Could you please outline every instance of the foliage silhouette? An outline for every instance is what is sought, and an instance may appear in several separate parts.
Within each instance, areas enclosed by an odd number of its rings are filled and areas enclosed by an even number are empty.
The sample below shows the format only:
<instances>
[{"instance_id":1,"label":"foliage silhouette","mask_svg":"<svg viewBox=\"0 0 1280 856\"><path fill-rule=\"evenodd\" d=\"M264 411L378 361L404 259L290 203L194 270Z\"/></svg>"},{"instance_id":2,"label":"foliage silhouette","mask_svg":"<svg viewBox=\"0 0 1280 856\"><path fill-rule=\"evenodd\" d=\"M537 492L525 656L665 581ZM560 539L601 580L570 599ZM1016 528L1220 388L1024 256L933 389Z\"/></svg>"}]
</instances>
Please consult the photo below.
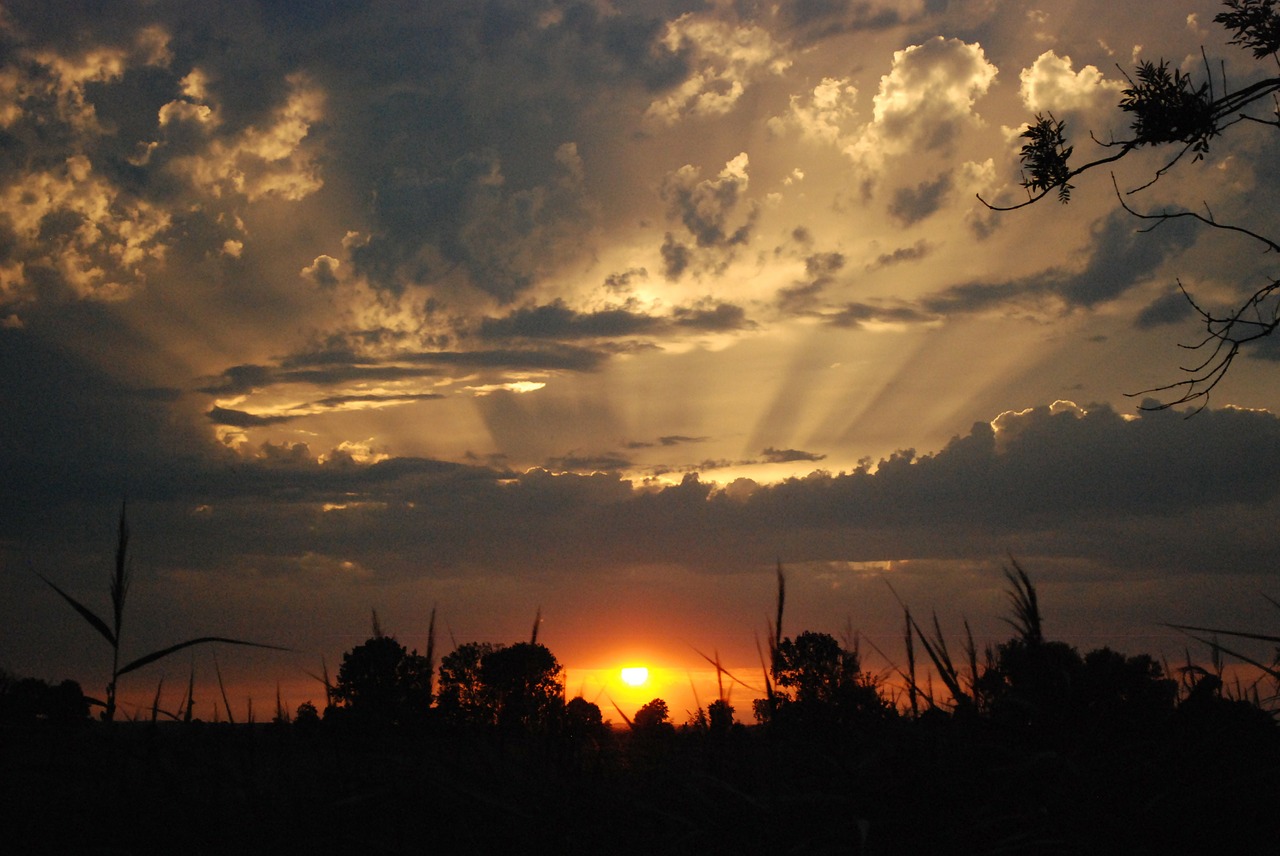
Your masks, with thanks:
<instances>
[{"instance_id":1,"label":"foliage silhouette","mask_svg":"<svg viewBox=\"0 0 1280 856\"><path fill-rule=\"evenodd\" d=\"M549 649L539 642L517 644L492 651L481 659L480 676L494 707L494 718L500 728L509 731L539 732L552 729L559 719L564 705L563 669Z\"/></svg>"},{"instance_id":2,"label":"foliage silhouette","mask_svg":"<svg viewBox=\"0 0 1280 856\"><path fill-rule=\"evenodd\" d=\"M76 681L68 680L52 685L38 678L19 678L0 669L0 724L30 724L41 722L63 726L80 724L88 721L89 705Z\"/></svg>"},{"instance_id":3,"label":"foliage silhouette","mask_svg":"<svg viewBox=\"0 0 1280 856\"><path fill-rule=\"evenodd\" d=\"M1204 215L1191 210L1139 212L1125 198L1150 187L1188 156L1193 163L1206 157L1214 140L1233 127L1244 124L1280 129L1280 75L1265 69L1262 77L1237 88L1228 87L1224 72L1218 87L1205 57L1206 80L1196 84L1191 76L1163 61L1139 61L1117 105L1131 117L1129 137L1104 141L1092 138L1109 153L1076 167L1069 164L1075 148L1067 143L1065 123L1048 114L1038 114L1021 136L1027 141L1020 151L1027 200L1018 204L996 205L980 200L994 210L1013 210L1039 201L1054 192L1061 203L1070 202L1073 180L1085 173L1114 163L1144 148L1172 148L1173 154L1145 183L1122 194L1117 184L1115 191L1123 210L1155 227L1176 219L1188 219L1212 229L1246 236L1269 252L1280 252L1280 243L1248 228L1220 221L1206 205ZM1145 409L1163 409L1195 401L1202 409L1245 345L1272 335L1280 324L1280 279L1270 278L1232 309L1220 311L1202 306L1179 280L1179 287L1206 330L1200 342L1182 347L1201 353L1202 361L1182 367L1187 374L1183 380L1135 392L1131 395L1165 394L1173 397L1153 405L1142 404ZM1280 10L1274 0L1225 0L1226 10L1213 19L1231 33L1230 43L1251 50L1255 59L1280 62Z\"/></svg>"},{"instance_id":4,"label":"foliage silhouette","mask_svg":"<svg viewBox=\"0 0 1280 856\"><path fill-rule=\"evenodd\" d=\"M772 676L776 687L789 692L775 692L772 711L768 715L770 724L785 727L821 728L853 725L857 722L881 719L893 715L894 707L880 692L879 683L874 676L861 671L859 651L847 649L829 634L806 631L793 638L780 639L774 653Z\"/></svg>"},{"instance_id":5,"label":"foliage silhouette","mask_svg":"<svg viewBox=\"0 0 1280 856\"><path fill-rule=\"evenodd\" d=\"M415 651L409 652L391 635L376 635L343 655L337 676L335 696L351 717L367 722L386 724L404 724L425 719L431 703L431 671L428 659Z\"/></svg>"},{"instance_id":6,"label":"foliage silhouette","mask_svg":"<svg viewBox=\"0 0 1280 856\"><path fill-rule=\"evenodd\" d=\"M657 736L674 734L674 726L669 720L669 709L666 701L660 698L655 698L638 709L631 721L631 727L635 733L645 736Z\"/></svg>"},{"instance_id":7,"label":"foliage silhouette","mask_svg":"<svg viewBox=\"0 0 1280 856\"><path fill-rule=\"evenodd\" d=\"M443 719L457 725L496 725L495 704L489 689L482 679L481 666L484 657L502 647L491 643L472 643L461 644L441 661L439 672L437 710Z\"/></svg>"},{"instance_id":8,"label":"foliage silhouette","mask_svg":"<svg viewBox=\"0 0 1280 856\"><path fill-rule=\"evenodd\" d=\"M585 737L601 735L606 730L601 710L598 705L585 699L581 696L576 696L565 704L563 730L568 737Z\"/></svg>"}]
</instances>

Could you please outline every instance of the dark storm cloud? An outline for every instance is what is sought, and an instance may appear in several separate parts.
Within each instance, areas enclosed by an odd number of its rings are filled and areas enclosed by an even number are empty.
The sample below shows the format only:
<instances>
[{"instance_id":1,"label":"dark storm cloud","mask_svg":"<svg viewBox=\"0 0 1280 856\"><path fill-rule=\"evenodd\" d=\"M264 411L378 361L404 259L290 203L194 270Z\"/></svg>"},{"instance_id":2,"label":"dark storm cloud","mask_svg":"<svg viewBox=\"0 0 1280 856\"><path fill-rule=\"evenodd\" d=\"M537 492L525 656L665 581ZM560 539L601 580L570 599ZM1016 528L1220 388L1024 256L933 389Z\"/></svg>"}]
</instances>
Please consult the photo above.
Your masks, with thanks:
<instances>
[{"instance_id":1,"label":"dark storm cloud","mask_svg":"<svg viewBox=\"0 0 1280 856\"><path fill-rule=\"evenodd\" d=\"M838 310L822 316L827 323L840 327L855 327L870 323L893 323L900 324L927 323L937 321L938 316L906 306L882 306L850 301Z\"/></svg>"},{"instance_id":2,"label":"dark storm cloud","mask_svg":"<svg viewBox=\"0 0 1280 856\"><path fill-rule=\"evenodd\" d=\"M322 4L236 3L228 4L114 3L109 16L93 5L8 4L8 61L48 51L75 58L91 48L109 46L130 54L124 73L103 85L91 80L92 102L84 114L112 132L90 136L80 132L52 87L42 103L30 98L23 104L33 132L11 124L0 157L0 169L62 168L69 154L83 151L117 192L113 222L129 224L136 200L181 212L184 241L203 234L212 253L233 237L242 191L227 171L212 178L224 191L200 210L180 205L182 159L232 151L245 133L264 133L298 87L312 87L324 97L323 120L311 122L305 143L317 157L305 164L316 190L328 175L338 175L363 211L344 226L367 237L351 250L353 270L392 292L461 272L471 287L510 302L557 259L562 247L581 248L594 211L584 183L586 165L575 144L598 137L598 126L638 113L657 94L683 81L689 71L685 48L669 49L663 41L667 19L689 3L630 5L607 15L590 3L446 0L397 8L338 0ZM248 159L235 164L246 184L274 164ZM316 281L333 284L334 267L325 263L313 271ZM202 92L195 94L183 82L194 69L201 73ZM148 236L131 227L133 240L164 240L163 230ZM156 118L169 103L179 106L158 127ZM192 119L206 108L217 121ZM107 230L101 240L108 251L113 235Z\"/></svg>"},{"instance_id":3,"label":"dark storm cloud","mask_svg":"<svg viewBox=\"0 0 1280 856\"><path fill-rule=\"evenodd\" d=\"M672 446L689 443L699 443L704 442L710 438L702 436L666 435L658 438L660 444L664 446Z\"/></svg>"},{"instance_id":4,"label":"dark storm cloud","mask_svg":"<svg viewBox=\"0 0 1280 856\"><path fill-rule=\"evenodd\" d=\"M1113 299L1149 277L1166 260L1192 243L1195 226L1182 220L1167 221L1157 230L1139 231L1141 225L1121 209L1101 219L1094 225L1090 256L1080 272L1053 270L1031 277L999 283L972 282L951 287L923 301L924 308L941 313L978 311L1025 296L1057 296L1071 306L1088 307Z\"/></svg>"},{"instance_id":5,"label":"dark storm cloud","mask_svg":"<svg viewBox=\"0 0 1280 856\"><path fill-rule=\"evenodd\" d=\"M671 232L667 232L660 250L664 265L664 275L671 280L678 279L688 268L692 259L692 253L691 249L674 238Z\"/></svg>"},{"instance_id":6,"label":"dark storm cloud","mask_svg":"<svg viewBox=\"0 0 1280 856\"><path fill-rule=\"evenodd\" d=\"M364 382L409 381L417 379L435 379L449 374L449 370L469 371L482 368L501 371L556 370L587 372L597 370L610 356L608 352L561 344L549 344L534 348L457 351L406 352L387 359L382 365L370 360L355 361L355 355L350 353L337 354L329 351L293 355L276 367L250 364L230 367L201 386L197 391L211 395L241 395L283 384L301 384L323 387ZM316 401L320 406L332 406L359 401L392 400L422 400L442 397L434 393L407 393L380 397L362 394L330 396Z\"/></svg>"},{"instance_id":7,"label":"dark storm cloud","mask_svg":"<svg viewBox=\"0 0 1280 856\"><path fill-rule=\"evenodd\" d=\"M683 79L688 70L684 56L663 46L664 18L630 6L606 17L589 4L511 3L441 2L406 10L363 9L361 16L324 30L322 43L336 50L314 49L310 60L344 120L332 130L342 168L372 191L371 241L354 251L355 268L389 289L434 278L454 265L462 265L474 286L508 302L533 282L561 245L584 235L590 224L590 207L582 181L583 164L571 144L595 136L595 128L581 124L588 113L603 122L629 100L640 103Z\"/></svg>"},{"instance_id":8,"label":"dark storm cloud","mask_svg":"<svg viewBox=\"0 0 1280 856\"><path fill-rule=\"evenodd\" d=\"M743 329L751 325L741 307L726 303L702 303L673 309L669 317L652 316L622 308L582 312L571 309L559 299L550 304L521 308L501 318L486 318L481 321L478 331L480 339L583 339L620 338L648 334L652 335L669 334L676 330L725 331Z\"/></svg>"},{"instance_id":9,"label":"dark storm cloud","mask_svg":"<svg viewBox=\"0 0 1280 856\"><path fill-rule=\"evenodd\" d=\"M780 288L777 293L777 301L780 308L787 312L803 312L812 308L820 295L834 280L834 276L845 266L845 256L837 252L811 254L805 259L806 279L791 286Z\"/></svg>"},{"instance_id":10,"label":"dark storm cloud","mask_svg":"<svg viewBox=\"0 0 1280 856\"><path fill-rule=\"evenodd\" d=\"M480 325L479 334L481 339L530 338L569 339L626 336L655 331L661 324L660 319L624 309L601 310L587 313L579 313L569 308L560 299L550 304L519 309L502 318L484 318Z\"/></svg>"},{"instance_id":11,"label":"dark storm cloud","mask_svg":"<svg viewBox=\"0 0 1280 856\"><path fill-rule=\"evenodd\" d=\"M354 394L333 396L320 399L313 403L317 406L326 407L340 407L347 404L359 404L363 403L376 404L410 403L416 401L437 400L445 397L439 393L413 393L411 394Z\"/></svg>"},{"instance_id":12,"label":"dark storm cloud","mask_svg":"<svg viewBox=\"0 0 1280 856\"><path fill-rule=\"evenodd\" d=\"M209 419L216 424L242 428L259 427L277 424L283 424L298 418L297 416L285 415L261 416L240 410L214 407L207 414Z\"/></svg>"},{"instance_id":13,"label":"dark storm cloud","mask_svg":"<svg viewBox=\"0 0 1280 856\"><path fill-rule=\"evenodd\" d=\"M580 455L572 454L549 458L545 465L548 470L559 472L616 472L630 467L632 462L624 457L612 454L590 455Z\"/></svg>"},{"instance_id":14,"label":"dark storm cloud","mask_svg":"<svg viewBox=\"0 0 1280 856\"><path fill-rule=\"evenodd\" d=\"M444 365L467 366L481 368L503 368L516 370L533 369L580 371L586 372L598 369L611 356L608 352L590 348L559 344L549 344L543 347L522 349L497 349L462 352L427 352L408 356L410 360Z\"/></svg>"},{"instance_id":15,"label":"dark storm cloud","mask_svg":"<svg viewBox=\"0 0 1280 856\"><path fill-rule=\"evenodd\" d=\"M20 531L24 520L53 504L74 500L148 496L172 492L188 479L193 486L200 480L190 477L219 455L199 427L201 420L193 402L170 389L133 388L100 370L70 349L55 345L26 330L0 329L0 433L7 490L0 491L0 516Z\"/></svg>"},{"instance_id":16,"label":"dark storm cloud","mask_svg":"<svg viewBox=\"0 0 1280 856\"><path fill-rule=\"evenodd\" d=\"M709 332L738 330L749 328L754 324L746 319L745 311L742 307L729 303L717 302L709 306L677 307L672 311L672 320L677 327Z\"/></svg>"},{"instance_id":17,"label":"dark storm cloud","mask_svg":"<svg viewBox=\"0 0 1280 856\"><path fill-rule=\"evenodd\" d=\"M889 253L879 255L876 260L867 266L869 271L901 263L921 260L927 257L933 250L933 246L926 241L922 240L909 247L901 247Z\"/></svg>"},{"instance_id":18,"label":"dark storm cloud","mask_svg":"<svg viewBox=\"0 0 1280 856\"><path fill-rule=\"evenodd\" d=\"M789 31L795 40L805 43L814 42L824 38L853 30L880 29L896 26L911 21L912 17L904 15L891 3L862 0L785 0L775 7L778 22Z\"/></svg>"},{"instance_id":19,"label":"dark storm cloud","mask_svg":"<svg viewBox=\"0 0 1280 856\"><path fill-rule=\"evenodd\" d=\"M1168 293L1145 306L1135 320L1135 326L1140 329L1148 329L1182 322L1195 315L1195 310L1185 294L1180 291Z\"/></svg>"},{"instance_id":20,"label":"dark storm cloud","mask_svg":"<svg viewBox=\"0 0 1280 856\"><path fill-rule=\"evenodd\" d=\"M816 462L825 459L826 455L813 453L794 449L777 449L773 447L767 447L760 453L767 463L784 463L802 461Z\"/></svg>"},{"instance_id":21,"label":"dark storm cloud","mask_svg":"<svg viewBox=\"0 0 1280 856\"><path fill-rule=\"evenodd\" d=\"M952 186L952 174L948 172L941 175L934 181L922 183L913 187L900 188L895 191L888 209L889 214L905 226L911 226L927 218L939 209L946 200Z\"/></svg>"},{"instance_id":22,"label":"dark storm cloud","mask_svg":"<svg viewBox=\"0 0 1280 856\"><path fill-rule=\"evenodd\" d=\"M306 384L320 386L363 381L391 381L440 376L439 370L412 366L382 365L327 364L316 368L276 368L258 365L242 365L229 368L197 391L214 395L228 395L249 393L259 389L280 384ZM420 355L410 355L410 359Z\"/></svg>"},{"instance_id":23,"label":"dark storm cloud","mask_svg":"<svg viewBox=\"0 0 1280 856\"><path fill-rule=\"evenodd\" d=\"M623 272L611 274L605 279L604 285L608 290L618 293L625 293L631 290L633 281L647 279L649 273L644 267L639 268L633 268Z\"/></svg>"},{"instance_id":24,"label":"dark storm cloud","mask_svg":"<svg viewBox=\"0 0 1280 856\"><path fill-rule=\"evenodd\" d=\"M534 471L513 477L474 468L464 474L440 464L389 461L373 466L324 466L298 459L295 503L335 495L379 504L357 516L299 516L283 504L273 512L284 545L351 555L395 573L416 574L424 566L518 571L531 563L565 569L615 569L619 562L673 561L708 571L733 572L782 554L791 561L964 556L989 560L1014 546L1052 555L1067 552L1119 565L1171 573L1191 569L1210 572L1265 558L1279 546L1274 527L1256 527L1275 506L1280 488L1280 460L1268 450L1280 447L1280 421L1268 414L1231 410L1205 411L1190 420L1177 413L1154 413L1129 421L1107 408L1041 408L1000 417L998 431L982 422L935 454L920 456L908 450L851 473L818 473L744 491L720 491L689 473L680 485L642 492L616 474L591 476ZM551 462L555 470L615 470L628 464L623 456L568 455ZM253 478L241 477L248 491L276 490L266 470L250 468ZM237 541L235 532L222 533L227 545ZM733 462L705 462L705 471Z\"/></svg>"}]
</instances>

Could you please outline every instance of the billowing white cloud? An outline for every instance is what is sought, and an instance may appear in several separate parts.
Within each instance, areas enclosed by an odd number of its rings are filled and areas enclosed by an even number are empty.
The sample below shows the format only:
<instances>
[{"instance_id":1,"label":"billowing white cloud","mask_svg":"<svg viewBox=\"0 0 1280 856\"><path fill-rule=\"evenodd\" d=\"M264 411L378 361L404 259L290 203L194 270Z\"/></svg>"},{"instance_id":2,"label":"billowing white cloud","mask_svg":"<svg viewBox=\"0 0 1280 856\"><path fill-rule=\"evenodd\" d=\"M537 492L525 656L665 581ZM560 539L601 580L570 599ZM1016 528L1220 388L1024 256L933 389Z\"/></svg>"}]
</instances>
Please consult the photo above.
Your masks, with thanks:
<instances>
[{"instance_id":1,"label":"billowing white cloud","mask_svg":"<svg viewBox=\"0 0 1280 856\"><path fill-rule=\"evenodd\" d=\"M894 52L892 70L882 77L874 102L872 121L856 141L846 147L846 153L856 162L872 166L882 163L885 158L908 151L948 149L962 128L980 121L974 110L977 99L986 93L997 73L996 66L988 61L981 45L938 36L924 43Z\"/></svg>"},{"instance_id":2,"label":"billowing white cloud","mask_svg":"<svg viewBox=\"0 0 1280 856\"><path fill-rule=\"evenodd\" d=\"M1121 81L1108 81L1094 65L1086 65L1077 72L1073 70L1071 56L1058 56L1052 49L1041 54L1033 64L1020 72L1020 92L1024 105L1033 112L1054 112L1060 114L1070 111L1091 111L1113 102L1124 85Z\"/></svg>"},{"instance_id":3,"label":"billowing white cloud","mask_svg":"<svg viewBox=\"0 0 1280 856\"><path fill-rule=\"evenodd\" d=\"M835 144L851 133L851 123L856 115L857 88L846 78L826 77L810 92L803 95L792 95L790 99L790 109L788 113L770 120L769 126L776 133L781 133L789 126L796 127L803 137L830 144Z\"/></svg>"}]
</instances>

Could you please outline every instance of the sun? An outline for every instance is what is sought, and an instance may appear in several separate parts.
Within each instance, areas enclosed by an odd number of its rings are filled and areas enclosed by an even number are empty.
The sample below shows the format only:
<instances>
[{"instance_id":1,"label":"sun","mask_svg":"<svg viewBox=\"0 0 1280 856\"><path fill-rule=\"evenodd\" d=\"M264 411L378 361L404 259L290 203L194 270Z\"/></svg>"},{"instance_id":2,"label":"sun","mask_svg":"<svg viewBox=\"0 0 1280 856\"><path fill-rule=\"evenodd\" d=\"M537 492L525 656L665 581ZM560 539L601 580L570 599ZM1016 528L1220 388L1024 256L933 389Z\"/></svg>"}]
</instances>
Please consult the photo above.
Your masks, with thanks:
<instances>
[{"instance_id":1,"label":"sun","mask_svg":"<svg viewBox=\"0 0 1280 856\"><path fill-rule=\"evenodd\" d=\"M633 687L639 687L643 685L648 681L649 671L647 667L627 667L621 669L620 674L621 680L626 684Z\"/></svg>"}]
</instances>

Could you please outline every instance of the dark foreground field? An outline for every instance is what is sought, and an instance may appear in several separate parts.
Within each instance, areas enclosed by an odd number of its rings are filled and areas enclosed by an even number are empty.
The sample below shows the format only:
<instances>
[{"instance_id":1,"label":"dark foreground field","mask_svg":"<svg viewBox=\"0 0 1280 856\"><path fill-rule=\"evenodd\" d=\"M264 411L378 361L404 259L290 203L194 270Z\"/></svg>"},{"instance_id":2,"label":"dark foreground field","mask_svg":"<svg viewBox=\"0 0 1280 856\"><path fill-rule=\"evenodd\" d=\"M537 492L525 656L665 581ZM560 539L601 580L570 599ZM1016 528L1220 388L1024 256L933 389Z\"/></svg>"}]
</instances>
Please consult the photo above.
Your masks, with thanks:
<instances>
[{"instance_id":1,"label":"dark foreground field","mask_svg":"<svg viewBox=\"0 0 1280 856\"><path fill-rule=\"evenodd\" d=\"M942 854L1267 853L1280 841L1280 740L1269 716L1245 703L1216 698L1197 708L1185 703L1160 722L1099 721L1051 733L943 715L893 719L825 734L738 726L724 734L690 730L644 735L606 731L584 736L507 736L425 725L373 733L340 728L275 725L87 723L65 728L42 723L0 730L0 796L7 853L243 854L250 853L757 853Z\"/></svg>"}]
</instances>

